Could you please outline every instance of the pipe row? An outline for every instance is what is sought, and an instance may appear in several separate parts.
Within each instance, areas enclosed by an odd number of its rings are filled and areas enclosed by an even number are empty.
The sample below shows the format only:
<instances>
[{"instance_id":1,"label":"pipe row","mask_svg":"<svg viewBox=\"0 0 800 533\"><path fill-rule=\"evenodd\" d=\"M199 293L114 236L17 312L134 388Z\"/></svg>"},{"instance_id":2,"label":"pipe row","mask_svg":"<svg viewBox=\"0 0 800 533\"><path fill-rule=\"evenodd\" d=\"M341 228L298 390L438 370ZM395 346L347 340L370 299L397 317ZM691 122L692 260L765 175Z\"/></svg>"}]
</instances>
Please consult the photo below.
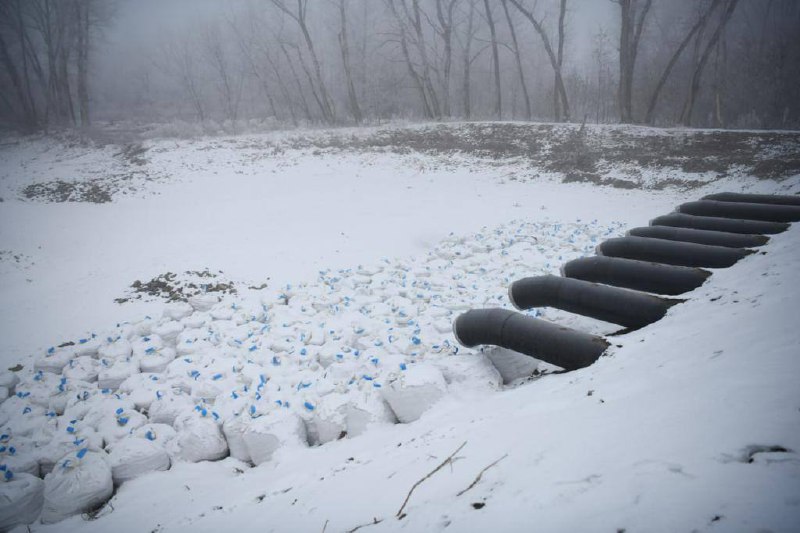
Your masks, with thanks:
<instances>
[{"instance_id":1,"label":"pipe row","mask_svg":"<svg viewBox=\"0 0 800 533\"><path fill-rule=\"evenodd\" d=\"M633 228L624 238L609 239L597 246L597 256L577 259L566 263L561 270L562 277L542 276L519 279L509 286L509 299L516 308L523 310L538 307L552 307L632 328L640 328L661 319L679 301L654 295L678 295L699 288L711 274L702 268L726 268L754 252L750 249L767 244L770 235L785 231L791 222L800 221L800 196L782 196L727 193L707 195L699 201L681 204L674 213L653 219L648 227ZM570 370L589 366L605 352L610 344L601 337L559 326L512 311L498 308L471 310L457 317L452 326L457 341L468 348L484 344L504 347Z\"/></svg>"}]
</instances>

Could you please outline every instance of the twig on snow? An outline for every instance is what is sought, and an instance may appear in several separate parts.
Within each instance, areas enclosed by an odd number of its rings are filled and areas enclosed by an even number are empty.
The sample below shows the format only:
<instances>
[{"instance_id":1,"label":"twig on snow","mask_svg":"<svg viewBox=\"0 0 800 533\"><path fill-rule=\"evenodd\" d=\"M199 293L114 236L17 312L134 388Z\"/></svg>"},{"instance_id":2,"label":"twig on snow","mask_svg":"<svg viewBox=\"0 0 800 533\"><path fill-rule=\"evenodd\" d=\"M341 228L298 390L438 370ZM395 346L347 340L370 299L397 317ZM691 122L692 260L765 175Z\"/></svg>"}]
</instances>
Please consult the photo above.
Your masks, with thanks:
<instances>
[{"instance_id":1,"label":"twig on snow","mask_svg":"<svg viewBox=\"0 0 800 533\"><path fill-rule=\"evenodd\" d=\"M477 476L470 485L461 491L457 493L457 496L460 496L470 490L478 484L481 479L483 474L489 469L493 467L497 464L502 460L508 456L508 454L504 455L487 466L480 471Z\"/></svg>"},{"instance_id":2,"label":"twig on snow","mask_svg":"<svg viewBox=\"0 0 800 533\"><path fill-rule=\"evenodd\" d=\"M403 511L415 489L423 482L429 478L447 464L451 463L454 457L468 442L465 441L449 456L433 470L414 484L409 491L401 507L395 516L399 519L402 519L403 515Z\"/></svg>"},{"instance_id":3,"label":"twig on snow","mask_svg":"<svg viewBox=\"0 0 800 533\"><path fill-rule=\"evenodd\" d=\"M381 523L384 519L378 519L374 517L372 522L367 523L359 525L347 531L346 533L353 533L361 528Z\"/></svg>"},{"instance_id":4,"label":"twig on snow","mask_svg":"<svg viewBox=\"0 0 800 533\"><path fill-rule=\"evenodd\" d=\"M329 522L329 519L326 519L326 520L323 527L322 532L323 533L325 533L327 526Z\"/></svg>"}]
</instances>

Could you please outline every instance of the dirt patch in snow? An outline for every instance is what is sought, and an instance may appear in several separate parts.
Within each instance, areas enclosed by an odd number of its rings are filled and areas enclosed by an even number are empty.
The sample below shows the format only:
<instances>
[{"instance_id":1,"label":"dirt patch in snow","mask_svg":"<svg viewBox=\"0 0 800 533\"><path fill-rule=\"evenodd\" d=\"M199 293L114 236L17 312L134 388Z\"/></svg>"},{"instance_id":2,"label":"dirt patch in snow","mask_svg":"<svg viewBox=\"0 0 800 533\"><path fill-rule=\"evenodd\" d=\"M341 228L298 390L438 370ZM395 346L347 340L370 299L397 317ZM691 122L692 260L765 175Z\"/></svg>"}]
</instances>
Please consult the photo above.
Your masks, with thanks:
<instances>
[{"instance_id":1,"label":"dirt patch in snow","mask_svg":"<svg viewBox=\"0 0 800 533\"><path fill-rule=\"evenodd\" d=\"M781 180L800 173L800 132L774 132L663 130L646 128L580 125L472 123L468 124L446 124L427 127L379 130L363 135L316 135L291 137L288 141L290 147L340 150L389 151L394 153L461 154L494 161L513 160L529 163L533 167L562 176L564 182L587 182L619 188L646 188L661 189L668 187L691 189L731 175L750 176L759 179ZM649 180L644 178L643 172L664 175ZM679 173L681 177L665 175Z\"/></svg>"},{"instance_id":2,"label":"dirt patch in snow","mask_svg":"<svg viewBox=\"0 0 800 533\"><path fill-rule=\"evenodd\" d=\"M133 300L143 300L150 301L160 299L170 302L187 301L190 297L203 293L236 294L237 292L234 283L224 278L222 270L214 273L207 269L202 271L187 271L180 275L172 272L161 274L147 281L136 280L132 283L126 296L114 299L121 304Z\"/></svg>"},{"instance_id":3,"label":"dirt patch in snow","mask_svg":"<svg viewBox=\"0 0 800 533\"><path fill-rule=\"evenodd\" d=\"M85 177L77 177L73 179L58 179L50 181L33 183L28 185L21 190L22 197L27 200L58 203L67 202L82 202L99 204L112 202L116 196L133 194L138 192L146 182L155 181L153 174L147 170L148 161L144 156L148 149L139 142L122 146L118 152L114 153L113 161L114 165L107 173L98 177L89 178Z\"/></svg>"}]
</instances>

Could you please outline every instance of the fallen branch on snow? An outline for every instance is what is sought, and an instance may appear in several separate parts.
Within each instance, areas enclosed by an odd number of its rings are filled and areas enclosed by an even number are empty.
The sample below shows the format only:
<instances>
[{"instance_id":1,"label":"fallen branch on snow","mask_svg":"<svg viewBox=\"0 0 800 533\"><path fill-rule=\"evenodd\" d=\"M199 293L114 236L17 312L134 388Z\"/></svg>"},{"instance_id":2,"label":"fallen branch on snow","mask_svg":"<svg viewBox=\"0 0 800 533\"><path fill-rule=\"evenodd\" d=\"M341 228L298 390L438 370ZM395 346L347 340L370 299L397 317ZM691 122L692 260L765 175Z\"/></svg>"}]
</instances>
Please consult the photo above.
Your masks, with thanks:
<instances>
[{"instance_id":1,"label":"fallen branch on snow","mask_svg":"<svg viewBox=\"0 0 800 533\"><path fill-rule=\"evenodd\" d=\"M467 443L465 440L457 449L432 471L418 481L412 486L396 516L398 520L404 517L403 511L415 489L423 482L429 478L447 464L452 462L454 457Z\"/></svg>"},{"instance_id":2,"label":"fallen branch on snow","mask_svg":"<svg viewBox=\"0 0 800 533\"><path fill-rule=\"evenodd\" d=\"M508 454L506 454L501 457L481 470L477 476L474 480L468 487L457 493L457 496L460 496L470 490L479 483L481 479L483 474L489 469L493 467L497 464L502 460L508 456Z\"/></svg>"}]
</instances>

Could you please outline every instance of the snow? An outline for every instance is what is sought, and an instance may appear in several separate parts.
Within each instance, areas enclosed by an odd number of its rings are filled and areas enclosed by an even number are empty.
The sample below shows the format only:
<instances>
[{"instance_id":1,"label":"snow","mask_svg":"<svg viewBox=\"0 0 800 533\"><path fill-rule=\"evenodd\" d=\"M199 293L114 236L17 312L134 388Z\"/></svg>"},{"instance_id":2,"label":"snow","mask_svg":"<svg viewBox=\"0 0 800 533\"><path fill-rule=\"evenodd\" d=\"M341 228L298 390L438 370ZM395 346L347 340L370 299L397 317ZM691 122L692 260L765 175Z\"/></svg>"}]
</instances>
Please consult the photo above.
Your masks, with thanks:
<instances>
[{"instance_id":1,"label":"snow","mask_svg":"<svg viewBox=\"0 0 800 533\"><path fill-rule=\"evenodd\" d=\"M22 372L0 374L0 385L13 395L0 404L5 445L19 442L20 455L36 454L43 474L88 445L90 462L110 450L112 462L86 474L105 492L113 469L118 491L92 522L77 516L52 525L32 524L33 531L308 530L346 531L363 524L365 530L645 530L791 530L800 520L800 435L797 424L800 333L792 317L800 274L796 267L800 230L794 227L730 269L720 270L659 322L636 332L613 336L610 351L590 368L564 374L507 350L459 348L450 328L456 314L473 307L510 306L506 288L515 278L555 272L562 263L590 253L601 239L617 236L684 201L718 190L800 191L800 175L781 183L723 180L701 190L644 191L561 183L547 175L526 184L504 178L524 170L519 162L495 165L410 154L317 153L299 150L267 155L241 140L149 141L149 167L156 178L132 177L132 193L106 204L24 202L15 197L20 185L89 169L91 177L116 170L113 150L59 149L41 141L4 149L0 175L0 248L29 258L21 263L0 262L1 368L24 364ZM116 304L113 299L130 296L130 284L174 271L186 284L204 279L197 272L218 273L238 294L207 293L170 305L156 296ZM620 328L548 308L530 312L561 324L606 336ZM454 459L416 488L400 520L395 516L410 488L465 443ZM134 456L128 472L118 455Z\"/></svg>"}]
</instances>

